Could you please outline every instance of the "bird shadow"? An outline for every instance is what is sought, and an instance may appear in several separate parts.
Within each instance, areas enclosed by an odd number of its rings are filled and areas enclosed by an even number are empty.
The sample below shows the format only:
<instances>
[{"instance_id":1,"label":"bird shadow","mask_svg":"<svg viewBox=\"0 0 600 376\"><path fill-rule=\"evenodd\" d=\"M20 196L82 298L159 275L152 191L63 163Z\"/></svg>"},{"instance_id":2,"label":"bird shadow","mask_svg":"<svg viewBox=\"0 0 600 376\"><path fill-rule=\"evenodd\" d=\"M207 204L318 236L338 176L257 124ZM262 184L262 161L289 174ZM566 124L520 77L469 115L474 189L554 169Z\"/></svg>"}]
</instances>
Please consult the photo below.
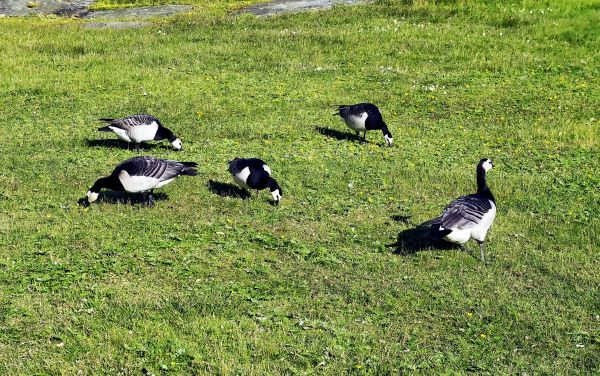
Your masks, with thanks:
<instances>
[{"instance_id":1,"label":"bird shadow","mask_svg":"<svg viewBox=\"0 0 600 376\"><path fill-rule=\"evenodd\" d=\"M132 143L128 143L125 141L117 139L87 139L85 144L89 147L116 148L114 149L126 149L135 150L135 145ZM156 144L140 143L140 150L151 150L158 147L161 148L165 148L165 145L160 144Z\"/></svg>"},{"instance_id":2,"label":"bird shadow","mask_svg":"<svg viewBox=\"0 0 600 376\"><path fill-rule=\"evenodd\" d=\"M318 126L315 127L317 132L325 136L339 140L351 140L368 143L368 141L365 141L357 135L349 132L344 132L334 129Z\"/></svg>"},{"instance_id":3,"label":"bird shadow","mask_svg":"<svg viewBox=\"0 0 600 376\"><path fill-rule=\"evenodd\" d=\"M406 224L408 224L410 220L411 216L409 215L403 216L405 215L394 215L391 217L394 221Z\"/></svg>"},{"instance_id":4,"label":"bird shadow","mask_svg":"<svg viewBox=\"0 0 600 376\"><path fill-rule=\"evenodd\" d=\"M146 198L142 193L134 194L125 192L113 191L105 191L100 193L98 198L94 203L121 204L126 204L133 205L146 204ZM168 194L161 192L152 194L154 201L163 201L168 199ZM85 198L81 198L78 202L80 205L84 205Z\"/></svg>"},{"instance_id":5,"label":"bird shadow","mask_svg":"<svg viewBox=\"0 0 600 376\"><path fill-rule=\"evenodd\" d=\"M209 180L207 184L209 191L217 195L224 197L238 197L243 199L247 199L251 197L247 191L232 184Z\"/></svg>"},{"instance_id":6,"label":"bird shadow","mask_svg":"<svg viewBox=\"0 0 600 376\"><path fill-rule=\"evenodd\" d=\"M460 249L460 246L446 241L437 237L433 236L430 225L425 222L415 227L401 231L398 235L395 243L390 244L387 246L395 248L394 253L400 255L406 256L415 254L422 251ZM392 219L401 222L408 223L408 217L404 216L393 216Z\"/></svg>"}]
</instances>

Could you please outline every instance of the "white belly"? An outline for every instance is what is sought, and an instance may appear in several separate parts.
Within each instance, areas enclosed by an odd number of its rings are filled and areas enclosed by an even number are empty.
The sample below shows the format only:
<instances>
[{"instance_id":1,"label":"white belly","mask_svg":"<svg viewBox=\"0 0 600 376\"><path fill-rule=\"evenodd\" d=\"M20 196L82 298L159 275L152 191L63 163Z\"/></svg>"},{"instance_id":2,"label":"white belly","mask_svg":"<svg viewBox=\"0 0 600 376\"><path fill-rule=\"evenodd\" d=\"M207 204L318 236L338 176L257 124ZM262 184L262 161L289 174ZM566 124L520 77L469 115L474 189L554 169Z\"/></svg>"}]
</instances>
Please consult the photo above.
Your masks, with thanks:
<instances>
[{"instance_id":1,"label":"white belly","mask_svg":"<svg viewBox=\"0 0 600 376\"><path fill-rule=\"evenodd\" d=\"M479 241L484 241L485 237L493 222L495 218L496 212L496 207L494 203L490 201L492 208L484 215L480 223L476 226L472 228L471 237Z\"/></svg>"},{"instance_id":2,"label":"white belly","mask_svg":"<svg viewBox=\"0 0 600 376\"><path fill-rule=\"evenodd\" d=\"M159 125L155 122L153 122L149 125L142 125L133 127L128 134L130 139L137 143L153 140L156 134Z\"/></svg>"},{"instance_id":3,"label":"white belly","mask_svg":"<svg viewBox=\"0 0 600 376\"><path fill-rule=\"evenodd\" d=\"M238 173L233 176L234 180L239 186L243 188L250 189L250 187L246 184L248 177L250 174L250 169L247 167L243 169Z\"/></svg>"},{"instance_id":4,"label":"white belly","mask_svg":"<svg viewBox=\"0 0 600 376\"><path fill-rule=\"evenodd\" d=\"M366 131L366 126L365 126L368 115L365 111L360 116L352 115L351 115L344 119L348 127L356 131Z\"/></svg>"},{"instance_id":5,"label":"white belly","mask_svg":"<svg viewBox=\"0 0 600 376\"><path fill-rule=\"evenodd\" d=\"M125 171L121 171L119 175L119 179L124 188L128 192L139 192L146 191L152 189L157 188L161 182L155 178L143 176L131 176Z\"/></svg>"},{"instance_id":6,"label":"white belly","mask_svg":"<svg viewBox=\"0 0 600 376\"><path fill-rule=\"evenodd\" d=\"M463 245L463 244L467 243L471 236L471 229L460 229L456 228L458 229L453 229L452 232L445 236L444 239L450 242Z\"/></svg>"},{"instance_id":7,"label":"white belly","mask_svg":"<svg viewBox=\"0 0 600 376\"><path fill-rule=\"evenodd\" d=\"M118 137L118 138L127 142L131 142L131 140L127 134L128 133L124 130L116 127L110 126L109 127Z\"/></svg>"},{"instance_id":8,"label":"white belly","mask_svg":"<svg viewBox=\"0 0 600 376\"><path fill-rule=\"evenodd\" d=\"M164 186L170 183L174 180L176 179L174 178L170 178L172 179L169 179L159 182L155 188L159 188Z\"/></svg>"}]
</instances>

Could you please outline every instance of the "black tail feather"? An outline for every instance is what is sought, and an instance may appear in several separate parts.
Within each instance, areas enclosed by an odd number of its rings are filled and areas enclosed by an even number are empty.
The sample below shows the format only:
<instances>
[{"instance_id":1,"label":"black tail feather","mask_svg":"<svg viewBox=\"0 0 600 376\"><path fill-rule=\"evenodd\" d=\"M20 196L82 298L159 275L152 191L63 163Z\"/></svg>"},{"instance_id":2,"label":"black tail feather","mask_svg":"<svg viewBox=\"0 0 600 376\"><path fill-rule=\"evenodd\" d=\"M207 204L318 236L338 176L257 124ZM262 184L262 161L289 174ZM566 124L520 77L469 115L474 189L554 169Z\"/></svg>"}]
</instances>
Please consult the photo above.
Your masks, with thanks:
<instances>
[{"instance_id":1,"label":"black tail feather","mask_svg":"<svg viewBox=\"0 0 600 376\"><path fill-rule=\"evenodd\" d=\"M111 122L115 119L111 118L101 118L98 120L107 122Z\"/></svg>"},{"instance_id":2,"label":"black tail feather","mask_svg":"<svg viewBox=\"0 0 600 376\"><path fill-rule=\"evenodd\" d=\"M345 117L345 112L348 110L346 109L350 106L344 105L336 105L338 112L332 115L334 116L338 116Z\"/></svg>"},{"instance_id":3,"label":"black tail feather","mask_svg":"<svg viewBox=\"0 0 600 376\"><path fill-rule=\"evenodd\" d=\"M198 175L198 172L195 167L198 165L196 162L179 162L181 163L185 166L181 172L182 176L183 175L195 176Z\"/></svg>"},{"instance_id":4,"label":"black tail feather","mask_svg":"<svg viewBox=\"0 0 600 376\"><path fill-rule=\"evenodd\" d=\"M105 126L105 127L98 128L98 131L107 132L112 132L112 131L109 126Z\"/></svg>"},{"instance_id":5,"label":"black tail feather","mask_svg":"<svg viewBox=\"0 0 600 376\"><path fill-rule=\"evenodd\" d=\"M442 226L438 223L434 223L436 224L431 225L431 232L432 236L439 238L444 238L444 237L452 232L452 230L447 229L443 229L439 228Z\"/></svg>"}]
</instances>

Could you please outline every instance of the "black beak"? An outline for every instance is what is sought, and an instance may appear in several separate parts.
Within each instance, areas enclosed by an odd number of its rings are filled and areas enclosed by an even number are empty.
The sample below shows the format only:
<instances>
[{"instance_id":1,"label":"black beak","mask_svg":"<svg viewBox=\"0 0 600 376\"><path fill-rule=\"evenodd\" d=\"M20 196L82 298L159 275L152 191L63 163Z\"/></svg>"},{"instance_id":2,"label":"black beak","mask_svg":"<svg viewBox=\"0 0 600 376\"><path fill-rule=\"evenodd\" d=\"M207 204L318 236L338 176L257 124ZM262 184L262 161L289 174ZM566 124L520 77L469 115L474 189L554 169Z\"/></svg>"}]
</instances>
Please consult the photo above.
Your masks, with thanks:
<instances>
[{"instance_id":1,"label":"black beak","mask_svg":"<svg viewBox=\"0 0 600 376\"><path fill-rule=\"evenodd\" d=\"M85 209L85 207L89 207L90 205L90 203L88 199L86 198L80 198L82 199L78 200L78 204L84 207Z\"/></svg>"}]
</instances>

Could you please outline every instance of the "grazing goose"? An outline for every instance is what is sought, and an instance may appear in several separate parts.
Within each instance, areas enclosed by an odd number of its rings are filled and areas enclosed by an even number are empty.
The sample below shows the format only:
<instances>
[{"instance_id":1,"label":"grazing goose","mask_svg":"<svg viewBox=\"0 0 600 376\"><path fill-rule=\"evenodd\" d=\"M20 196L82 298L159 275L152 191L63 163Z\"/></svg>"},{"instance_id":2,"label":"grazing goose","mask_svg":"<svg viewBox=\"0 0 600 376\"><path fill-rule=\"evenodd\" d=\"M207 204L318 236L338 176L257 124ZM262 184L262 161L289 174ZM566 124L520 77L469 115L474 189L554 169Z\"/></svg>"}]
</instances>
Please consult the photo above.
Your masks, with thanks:
<instances>
[{"instance_id":1,"label":"grazing goose","mask_svg":"<svg viewBox=\"0 0 600 376\"><path fill-rule=\"evenodd\" d=\"M366 141L366 131L371 130L382 130L387 146L392 146L393 142L392 136L387 127L377 106L369 103L359 103L361 104L349 105L342 105L338 106L338 113L336 114L343 118L347 126L356 132L358 138L360 132L363 132L363 141Z\"/></svg>"},{"instance_id":2,"label":"grazing goose","mask_svg":"<svg viewBox=\"0 0 600 376\"><path fill-rule=\"evenodd\" d=\"M155 117L147 114L137 114L117 119L105 118L99 119L110 124L97 130L107 132L113 132L121 139L129 143L133 141L136 145L136 150L139 151L140 143L146 141L167 139L177 151L182 149L182 142L174 135L172 131L162 125L160 121Z\"/></svg>"},{"instance_id":3,"label":"grazing goose","mask_svg":"<svg viewBox=\"0 0 600 376\"><path fill-rule=\"evenodd\" d=\"M484 254L484 241L487 233L495 218L496 212L496 208L495 199L486 182L486 172L492 169L493 165L491 159L482 159L477 166L477 184L478 188L476 193L471 195L463 196L451 202L444 210L440 216L427 222L431 227L434 235L462 246L471 238L475 239L480 246L480 255L481 261L485 261Z\"/></svg>"},{"instance_id":4,"label":"grazing goose","mask_svg":"<svg viewBox=\"0 0 600 376\"><path fill-rule=\"evenodd\" d=\"M267 188L269 188L275 204L278 205L282 197L282 189L275 180L271 176L271 170L264 161L256 158L251 158L247 159L243 158L236 158L229 162L229 171L232 175L236 183L241 187L247 189L255 189L258 196L258 191Z\"/></svg>"},{"instance_id":5,"label":"grazing goose","mask_svg":"<svg viewBox=\"0 0 600 376\"><path fill-rule=\"evenodd\" d=\"M154 188L159 188L171 182L179 175L187 175L194 176L198 174L196 169L197 163L193 162L180 162L172 160L159 159L148 156L139 156L127 160L120 163L109 176L97 180L87 193L82 205L87 206L92 202L97 200L99 193L102 188L118 191L125 191L133 193L138 192L151 192L147 197L147 202L148 206L152 206L155 202L152 196Z\"/></svg>"}]
</instances>

